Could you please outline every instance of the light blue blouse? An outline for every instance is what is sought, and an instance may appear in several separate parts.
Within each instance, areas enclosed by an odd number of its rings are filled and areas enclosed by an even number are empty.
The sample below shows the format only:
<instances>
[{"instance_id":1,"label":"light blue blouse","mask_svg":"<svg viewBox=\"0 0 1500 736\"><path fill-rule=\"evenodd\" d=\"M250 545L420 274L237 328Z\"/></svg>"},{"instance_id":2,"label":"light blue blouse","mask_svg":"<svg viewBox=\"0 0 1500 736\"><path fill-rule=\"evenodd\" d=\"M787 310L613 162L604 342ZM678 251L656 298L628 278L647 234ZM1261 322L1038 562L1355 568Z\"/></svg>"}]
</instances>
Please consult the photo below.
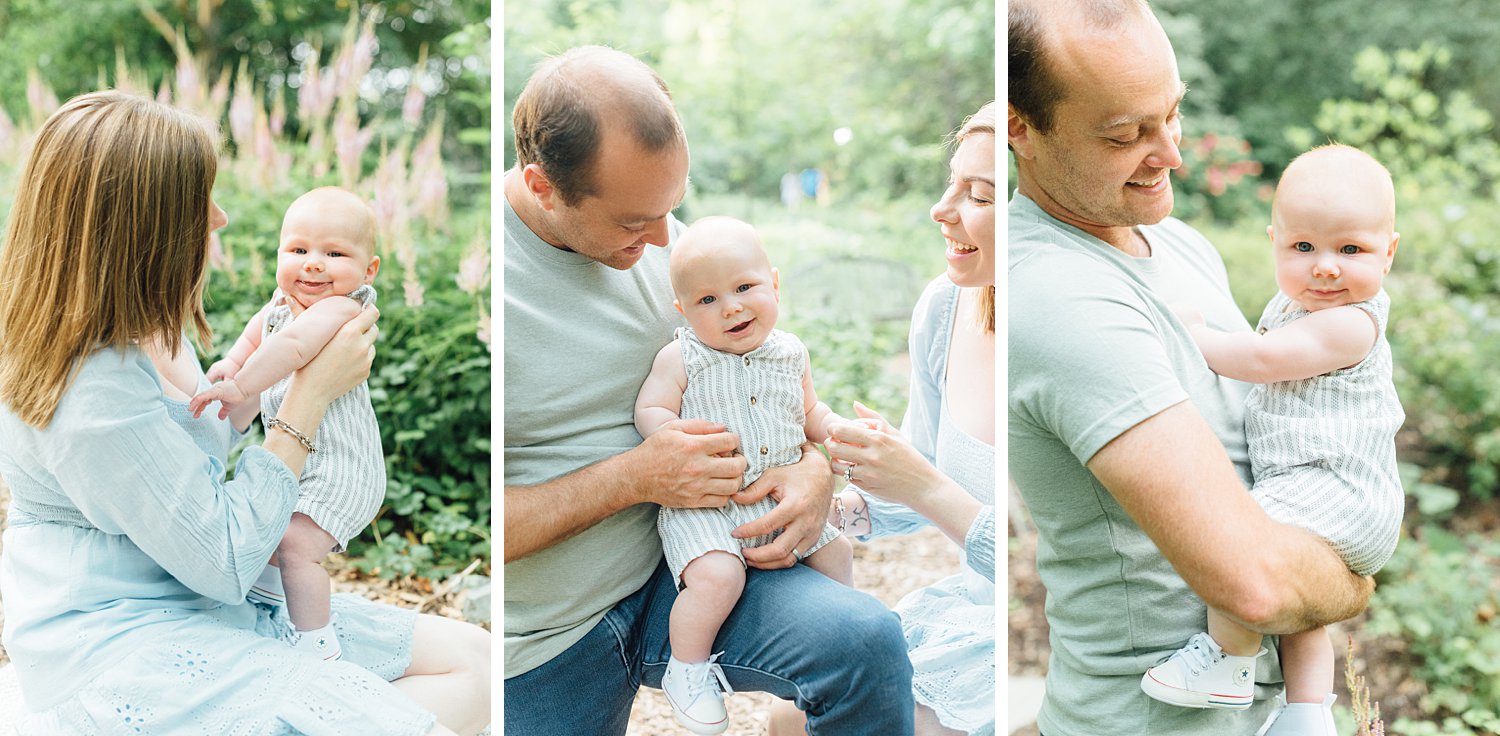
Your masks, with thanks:
<instances>
[{"instance_id":1,"label":"light blue blouse","mask_svg":"<svg viewBox=\"0 0 1500 736\"><path fill-rule=\"evenodd\" d=\"M234 480L225 481L227 452L240 437L212 411L195 420L184 403L165 399L157 372L146 355L134 347L100 349L82 361L47 428L32 428L0 404L0 470L12 497L0 568L0 587L5 605L4 638L30 715L21 722L21 734L130 733L142 728L153 733L333 733L354 724L364 733L417 734L430 729L433 717L387 683L407 668L414 613L354 599L334 601L335 621L348 661L324 663L296 652L276 638L286 632L285 612L245 603L245 594L275 549L288 525L298 494L297 479L280 459L257 444L241 452Z\"/></svg>"},{"instance_id":2,"label":"light blue blouse","mask_svg":"<svg viewBox=\"0 0 1500 736\"><path fill-rule=\"evenodd\" d=\"M940 276L927 286L914 309L909 336L909 351L912 361L908 408L901 424L901 430L924 457L951 477L985 505L965 535L964 550L965 564L993 583L995 578L996 529L995 525L994 448L966 435L945 420L945 391L947 362L960 290L945 276ZM911 533L930 525L930 521L909 507L864 494L870 510L872 533L861 539ZM964 457L947 457L939 448L951 448ZM987 458L973 458L987 449Z\"/></svg>"}]
</instances>

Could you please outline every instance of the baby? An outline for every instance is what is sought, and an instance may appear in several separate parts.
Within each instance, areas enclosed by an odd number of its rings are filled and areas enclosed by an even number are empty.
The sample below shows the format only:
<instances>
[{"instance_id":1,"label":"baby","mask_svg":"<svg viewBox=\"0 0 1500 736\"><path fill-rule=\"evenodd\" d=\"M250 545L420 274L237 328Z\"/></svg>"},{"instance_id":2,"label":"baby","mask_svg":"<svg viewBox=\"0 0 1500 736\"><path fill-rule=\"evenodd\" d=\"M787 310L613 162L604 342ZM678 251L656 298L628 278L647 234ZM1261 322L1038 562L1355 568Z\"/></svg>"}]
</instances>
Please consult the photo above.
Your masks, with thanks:
<instances>
[{"instance_id":1,"label":"baby","mask_svg":"<svg viewBox=\"0 0 1500 736\"><path fill-rule=\"evenodd\" d=\"M1211 370L1222 376L1254 383L1246 401L1246 432L1254 479L1252 494L1273 519L1308 529L1327 540L1355 574L1372 575L1391 557L1397 541L1405 501L1395 459L1394 436L1405 418L1392 381L1392 357L1385 333L1390 300L1381 287L1397 248L1394 190L1390 175L1376 160L1355 148L1334 145L1308 151L1289 164L1276 190L1269 233L1273 245L1278 293L1265 308L1256 332L1223 333L1206 326L1201 314L1178 310ZM1145 673L1141 687L1151 697L1182 707L1246 709L1252 702L1256 658L1262 653L1262 636L1210 610L1207 633L1194 634L1186 646ZM1328 635L1320 628L1280 638L1279 652L1286 683L1285 701L1267 734L1332 734L1334 654Z\"/></svg>"},{"instance_id":2,"label":"baby","mask_svg":"<svg viewBox=\"0 0 1500 736\"><path fill-rule=\"evenodd\" d=\"M794 335L777 330L779 280L753 227L732 218L712 217L697 221L677 240L669 260L675 305L689 323L658 355L636 401L635 424L644 438L674 419L703 419L721 424L738 435L748 463L741 488L753 483L766 469L799 461L805 441L823 443L833 425L843 420L815 396L806 348ZM771 511L776 503L768 498L746 507L730 501L725 507L695 509L661 508L658 524L666 559L680 589L668 622L671 653L662 686L678 722L697 734L719 734L728 727L720 692L729 685L709 654L716 635L740 596L745 582L745 563L740 549L769 543L772 535L736 540L730 531ZM812 568L846 584L852 584L852 545L827 524L814 547L793 553Z\"/></svg>"},{"instance_id":3,"label":"baby","mask_svg":"<svg viewBox=\"0 0 1500 736\"><path fill-rule=\"evenodd\" d=\"M300 498L274 559L252 589L250 597L273 603L285 602L294 627L292 646L332 660L342 654L330 617L330 581L321 564L329 552L339 551L370 523L383 501L386 479L380 435L366 382L332 402L315 437L309 438L275 418L291 382L290 376L317 355L343 324L376 299L372 283L381 263L374 252L376 227L373 212L359 197L343 189L328 186L305 193L288 208L282 224L276 271L277 289L272 298L250 321L226 357L211 366L206 376L216 384L192 398L189 405L196 417L211 402L221 403L220 417L229 417L236 427L246 427L257 413L263 413L267 430L282 429L301 439L310 452L300 479Z\"/></svg>"}]
</instances>

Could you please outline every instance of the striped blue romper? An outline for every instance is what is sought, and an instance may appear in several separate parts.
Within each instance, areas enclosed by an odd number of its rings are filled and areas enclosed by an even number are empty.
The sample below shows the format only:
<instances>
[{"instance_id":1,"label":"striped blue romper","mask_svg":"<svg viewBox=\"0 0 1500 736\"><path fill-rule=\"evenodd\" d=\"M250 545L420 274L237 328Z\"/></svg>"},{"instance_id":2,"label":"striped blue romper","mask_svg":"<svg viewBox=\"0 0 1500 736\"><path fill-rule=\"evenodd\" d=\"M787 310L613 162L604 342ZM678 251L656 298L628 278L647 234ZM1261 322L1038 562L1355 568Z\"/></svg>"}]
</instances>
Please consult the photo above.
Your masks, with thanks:
<instances>
[{"instance_id":1,"label":"striped blue romper","mask_svg":"<svg viewBox=\"0 0 1500 736\"><path fill-rule=\"evenodd\" d=\"M702 343L690 328L679 328L677 334L687 378L680 414L682 419L700 419L722 424L740 437L740 450L749 462L741 488L751 485L767 468L796 463L801 457L801 445L806 442L803 376L806 370L806 350L795 335L774 329L760 347L743 355L718 351ZM680 588L682 570L693 560L711 551L727 551L743 560L742 548L760 546L773 540L773 534L739 540L729 535L734 528L767 514L777 503L769 497L748 506L731 501L722 508L662 508L657 523L668 565ZM834 527L826 525L814 548L803 551L805 557L840 535Z\"/></svg>"},{"instance_id":2,"label":"striped blue romper","mask_svg":"<svg viewBox=\"0 0 1500 736\"><path fill-rule=\"evenodd\" d=\"M1252 493L1272 519L1309 530L1330 542L1349 568L1362 576L1375 572L1389 560L1398 539L1405 498L1397 469L1394 438L1405 417L1393 384L1391 350L1384 333L1391 300L1382 289L1373 299L1349 305L1368 313L1376 324L1377 338L1369 354L1356 365L1312 378L1253 386L1246 399L1246 433L1254 480ZM1268 304L1258 325L1261 332L1276 329L1310 314L1279 292Z\"/></svg>"},{"instance_id":3,"label":"striped blue romper","mask_svg":"<svg viewBox=\"0 0 1500 736\"><path fill-rule=\"evenodd\" d=\"M300 495L295 510L308 516L337 541L334 552L343 551L349 541L370 524L383 502L386 486L386 471L378 424L371 404L368 382L362 383L331 403L313 440L318 451L308 456L300 480ZM293 317L284 294L278 288L267 308L264 320L262 339L291 323ZM274 417L289 389L292 377L288 375L261 394L261 412L264 417ZM377 294L372 286L362 285L347 296L365 305L373 304Z\"/></svg>"}]
</instances>

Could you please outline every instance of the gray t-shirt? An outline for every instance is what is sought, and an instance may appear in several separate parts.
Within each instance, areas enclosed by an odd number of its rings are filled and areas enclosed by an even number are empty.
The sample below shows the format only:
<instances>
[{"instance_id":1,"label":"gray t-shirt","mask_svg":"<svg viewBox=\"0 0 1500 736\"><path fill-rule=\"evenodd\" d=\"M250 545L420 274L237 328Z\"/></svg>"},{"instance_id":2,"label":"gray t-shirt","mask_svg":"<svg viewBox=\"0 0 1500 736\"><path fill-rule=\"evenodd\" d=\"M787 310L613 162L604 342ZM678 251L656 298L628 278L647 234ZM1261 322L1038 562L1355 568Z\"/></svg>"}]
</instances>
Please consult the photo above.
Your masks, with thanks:
<instances>
[{"instance_id":1,"label":"gray t-shirt","mask_svg":"<svg viewBox=\"0 0 1500 736\"><path fill-rule=\"evenodd\" d=\"M1048 736L1254 734L1279 687L1258 687L1259 702L1248 711L1185 709L1155 701L1139 690L1140 675L1206 627L1206 609L1145 534L1085 466L1095 453L1126 430L1177 403L1190 399L1224 445L1243 482L1251 481L1242 417L1248 385L1213 374L1168 303L1196 304L1212 327L1231 331L1250 328L1231 298L1222 260L1203 236L1176 219L1138 228L1151 245L1152 256L1136 259L1051 216L1018 192L1008 207L1009 278L1008 417L1009 469L1039 530L1037 569L1048 592L1046 606L1052 650L1039 726ZM1258 682L1280 682L1274 652L1261 658Z\"/></svg>"},{"instance_id":2,"label":"gray t-shirt","mask_svg":"<svg viewBox=\"0 0 1500 736\"><path fill-rule=\"evenodd\" d=\"M504 216L504 372L503 469L506 485L534 484L557 478L635 447L643 441L634 426L634 402L656 355L683 322L673 306L666 248L649 247L635 267L621 272L580 255L551 247L526 227L506 200ZM662 559L654 504L640 504L615 514L568 540L505 565L505 678L522 674L554 658L585 635L611 607L641 587ZM669 217L669 230L674 240L684 225Z\"/></svg>"}]
</instances>

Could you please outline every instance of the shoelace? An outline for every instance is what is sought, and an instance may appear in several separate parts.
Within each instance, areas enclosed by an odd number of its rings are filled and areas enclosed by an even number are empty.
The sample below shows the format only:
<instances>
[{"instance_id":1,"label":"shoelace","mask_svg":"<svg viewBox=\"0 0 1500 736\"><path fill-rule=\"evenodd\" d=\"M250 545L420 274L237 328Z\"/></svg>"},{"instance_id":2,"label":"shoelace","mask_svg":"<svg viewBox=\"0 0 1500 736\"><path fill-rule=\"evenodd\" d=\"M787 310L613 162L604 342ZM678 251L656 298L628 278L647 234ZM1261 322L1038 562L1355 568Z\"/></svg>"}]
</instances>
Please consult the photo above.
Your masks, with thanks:
<instances>
[{"instance_id":1,"label":"shoelace","mask_svg":"<svg viewBox=\"0 0 1500 736\"><path fill-rule=\"evenodd\" d=\"M1182 651L1190 671L1195 675L1200 674L1206 670L1223 656L1215 657L1208 642L1206 634L1200 633L1191 637L1188 644Z\"/></svg>"},{"instance_id":2,"label":"shoelace","mask_svg":"<svg viewBox=\"0 0 1500 736\"><path fill-rule=\"evenodd\" d=\"M690 697L695 697L708 686L710 673L716 681L720 691L725 694L734 694L721 667L716 662L723 655L722 651L712 655L707 662L697 665L690 666L686 674Z\"/></svg>"}]
</instances>

